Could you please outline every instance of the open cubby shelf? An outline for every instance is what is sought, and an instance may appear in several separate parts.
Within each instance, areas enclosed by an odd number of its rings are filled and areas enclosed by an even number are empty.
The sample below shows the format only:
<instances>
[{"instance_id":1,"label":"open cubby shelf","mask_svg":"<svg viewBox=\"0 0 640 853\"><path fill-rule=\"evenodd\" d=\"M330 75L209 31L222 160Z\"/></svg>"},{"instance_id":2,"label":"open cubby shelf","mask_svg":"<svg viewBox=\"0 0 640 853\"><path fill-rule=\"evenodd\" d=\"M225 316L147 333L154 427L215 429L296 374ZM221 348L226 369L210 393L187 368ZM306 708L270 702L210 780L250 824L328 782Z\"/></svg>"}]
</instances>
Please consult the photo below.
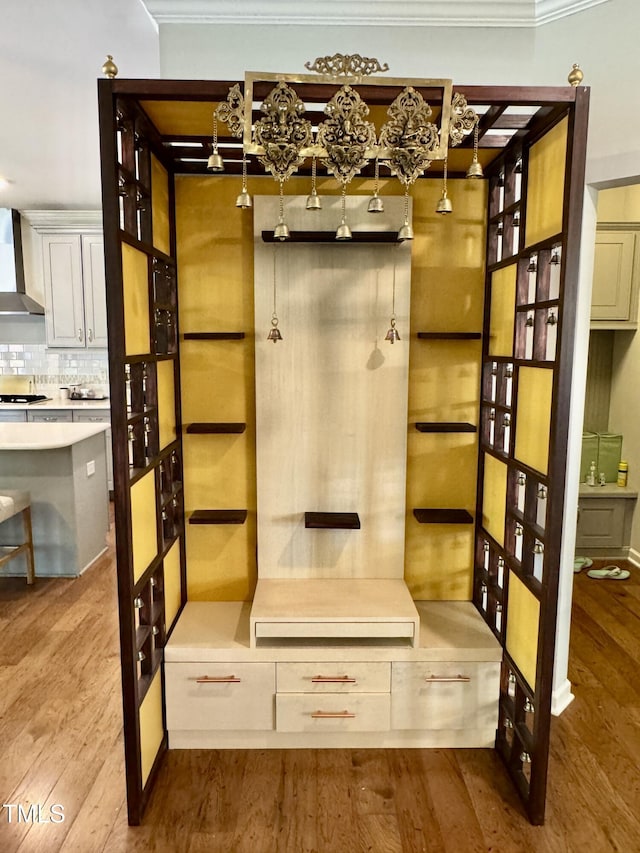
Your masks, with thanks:
<instances>
[{"instance_id":1,"label":"open cubby shelf","mask_svg":"<svg viewBox=\"0 0 640 853\"><path fill-rule=\"evenodd\" d=\"M236 422L195 422L187 425L186 429L186 433L191 434L240 434L245 432L246 427L246 423Z\"/></svg>"},{"instance_id":2,"label":"open cubby shelf","mask_svg":"<svg viewBox=\"0 0 640 853\"><path fill-rule=\"evenodd\" d=\"M315 529L361 529L360 521L358 513L348 512L305 512L305 527Z\"/></svg>"},{"instance_id":3,"label":"open cubby shelf","mask_svg":"<svg viewBox=\"0 0 640 853\"><path fill-rule=\"evenodd\" d=\"M424 331L416 333L419 339L430 340L480 340L482 336L482 332L433 332Z\"/></svg>"},{"instance_id":4,"label":"open cubby shelf","mask_svg":"<svg viewBox=\"0 0 640 853\"><path fill-rule=\"evenodd\" d=\"M473 523L473 517L469 512L463 509L451 509L413 508L413 514L419 523L430 524L469 524Z\"/></svg>"},{"instance_id":5,"label":"open cubby shelf","mask_svg":"<svg viewBox=\"0 0 640 853\"><path fill-rule=\"evenodd\" d=\"M184 340L240 340L245 338L245 332L239 331L230 331L226 332L185 332L182 336Z\"/></svg>"},{"instance_id":6,"label":"open cubby shelf","mask_svg":"<svg viewBox=\"0 0 640 853\"><path fill-rule=\"evenodd\" d=\"M415 426L417 431L428 433L474 433L478 430L475 425L465 422L416 422Z\"/></svg>"},{"instance_id":7,"label":"open cubby shelf","mask_svg":"<svg viewBox=\"0 0 640 853\"><path fill-rule=\"evenodd\" d=\"M199 510L194 510L189 517L189 524L243 524L247 517L247 509L201 509Z\"/></svg>"},{"instance_id":8,"label":"open cubby shelf","mask_svg":"<svg viewBox=\"0 0 640 853\"><path fill-rule=\"evenodd\" d=\"M336 240L336 231L290 231L290 237L286 241L274 240L274 231L262 231L262 241L269 243L275 242L292 243L298 242L305 243L329 243L337 245L343 244L347 245L355 243L398 243L398 231L352 231L352 238L348 240Z\"/></svg>"}]
</instances>

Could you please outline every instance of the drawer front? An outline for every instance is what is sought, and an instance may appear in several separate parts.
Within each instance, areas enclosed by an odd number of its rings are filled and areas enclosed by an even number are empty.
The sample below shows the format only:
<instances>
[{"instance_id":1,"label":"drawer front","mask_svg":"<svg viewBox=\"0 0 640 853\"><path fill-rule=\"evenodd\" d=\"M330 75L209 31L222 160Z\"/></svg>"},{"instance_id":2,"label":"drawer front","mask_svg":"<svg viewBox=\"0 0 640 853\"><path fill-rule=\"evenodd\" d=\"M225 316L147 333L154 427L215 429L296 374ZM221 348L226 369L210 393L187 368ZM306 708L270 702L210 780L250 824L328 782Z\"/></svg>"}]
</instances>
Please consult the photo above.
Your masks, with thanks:
<instances>
[{"instance_id":1,"label":"drawer front","mask_svg":"<svg viewBox=\"0 0 640 853\"><path fill-rule=\"evenodd\" d=\"M73 410L73 421L81 423L110 423L110 414L107 412L103 413L95 412L81 412L77 410Z\"/></svg>"},{"instance_id":2,"label":"drawer front","mask_svg":"<svg viewBox=\"0 0 640 853\"><path fill-rule=\"evenodd\" d=\"M324 662L302 663L286 662L277 664L277 689L279 693L388 693L390 689L391 670L390 662Z\"/></svg>"},{"instance_id":3,"label":"drawer front","mask_svg":"<svg viewBox=\"0 0 640 853\"><path fill-rule=\"evenodd\" d=\"M273 730L274 724L275 667L274 663L165 663L167 729L172 730Z\"/></svg>"},{"instance_id":4,"label":"drawer front","mask_svg":"<svg viewBox=\"0 0 640 853\"><path fill-rule=\"evenodd\" d=\"M465 663L394 662L392 666L392 728L399 730L460 730L466 728L478 728L497 723L499 691L499 663Z\"/></svg>"},{"instance_id":5,"label":"drawer front","mask_svg":"<svg viewBox=\"0 0 640 853\"><path fill-rule=\"evenodd\" d=\"M283 732L309 732L320 733L388 731L390 727L390 693L362 693L347 695L339 693L325 693L320 696L310 694L280 693L276 697L276 730Z\"/></svg>"},{"instance_id":6,"label":"drawer front","mask_svg":"<svg viewBox=\"0 0 640 853\"><path fill-rule=\"evenodd\" d=\"M10 411L2 410L0 413L0 422L26 422L27 418L26 411L22 410L14 411Z\"/></svg>"},{"instance_id":7,"label":"drawer front","mask_svg":"<svg viewBox=\"0 0 640 853\"><path fill-rule=\"evenodd\" d=\"M53 423L66 422L72 422L72 412L70 411L59 410L33 411L29 410L27 413L28 421L33 422L49 422Z\"/></svg>"}]
</instances>

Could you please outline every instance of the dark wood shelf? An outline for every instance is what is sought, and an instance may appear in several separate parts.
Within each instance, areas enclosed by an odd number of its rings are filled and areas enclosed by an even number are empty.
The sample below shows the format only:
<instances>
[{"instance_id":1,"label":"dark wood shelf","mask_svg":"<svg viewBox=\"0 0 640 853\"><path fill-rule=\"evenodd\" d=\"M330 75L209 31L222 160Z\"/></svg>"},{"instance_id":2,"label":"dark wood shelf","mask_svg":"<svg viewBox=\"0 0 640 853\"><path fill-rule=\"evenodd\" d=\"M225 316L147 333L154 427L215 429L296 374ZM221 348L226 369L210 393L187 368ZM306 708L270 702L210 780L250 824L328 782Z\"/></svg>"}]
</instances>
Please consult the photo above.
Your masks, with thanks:
<instances>
[{"instance_id":1,"label":"dark wood shelf","mask_svg":"<svg viewBox=\"0 0 640 853\"><path fill-rule=\"evenodd\" d=\"M356 243L398 243L398 231L352 231L352 240L336 240L336 231L291 231L289 239L285 241L274 241L273 231L262 231L262 241L268 243L278 242L289 243L294 243L298 242L309 243L351 244Z\"/></svg>"},{"instance_id":2,"label":"dark wood shelf","mask_svg":"<svg viewBox=\"0 0 640 853\"><path fill-rule=\"evenodd\" d=\"M241 332L187 332L182 335L184 340L240 340L245 338L245 333L240 331Z\"/></svg>"},{"instance_id":3,"label":"dark wood shelf","mask_svg":"<svg viewBox=\"0 0 640 853\"><path fill-rule=\"evenodd\" d=\"M186 429L186 433L191 434L240 434L245 432L246 427L246 423L234 422L195 422L187 425Z\"/></svg>"},{"instance_id":4,"label":"dark wood shelf","mask_svg":"<svg viewBox=\"0 0 640 853\"><path fill-rule=\"evenodd\" d=\"M190 524L243 524L247 516L247 509L203 509L193 511L188 520Z\"/></svg>"},{"instance_id":5,"label":"dark wood shelf","mask_svg":"<svg viewBox=\"0 0 640 853\"><path fill-rule=\"evenodd\" d=\"M473 523L473 518L468 511L461 509L443 509L421 508L413 508L413 514L419 523L432 524L469 524Z\"/></svg>"},{"instance_id":6,"label":"dark wood shelf","mask_svg":"<svg viewBox=\"0 0 640 853\"><path fill-rule=\"evenodd\" d=\"M305 527L313 529L360 529L360 522L358 513L330 512L305 512Z\"/></svg>"},{"instance_id":7,"label":"dark wood shelf","mask_svg":"<svg viewBox=\"0 0 640 853\"><path fill-rule=\"evenodd\" d=\"M474 433L478 430L475 425L464 422L416 422L415 426L418 431L425 433Z\"/></svg>"},{"instance_id":8,"label":"dark wood shelf","mask_svg":"<svg viewBox=\"0 0 640 853\"><path fill-rule=\"evenodd\" d=\"M416 336L420 339L431 340L480 340L482 336L482 332L418 332Z\"/></svg>"}]
</instances>

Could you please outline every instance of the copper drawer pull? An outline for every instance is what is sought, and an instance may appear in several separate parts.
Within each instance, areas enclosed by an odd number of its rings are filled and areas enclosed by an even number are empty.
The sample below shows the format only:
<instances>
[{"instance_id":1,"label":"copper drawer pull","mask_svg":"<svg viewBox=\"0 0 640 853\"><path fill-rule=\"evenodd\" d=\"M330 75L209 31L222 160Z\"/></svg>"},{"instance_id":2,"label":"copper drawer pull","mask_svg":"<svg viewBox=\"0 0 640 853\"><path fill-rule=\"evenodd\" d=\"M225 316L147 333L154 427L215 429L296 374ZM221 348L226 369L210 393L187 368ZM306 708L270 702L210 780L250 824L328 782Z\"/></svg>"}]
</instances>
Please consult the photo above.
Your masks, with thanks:
<instances>
[{"instance_id":1,"label":"copper drawer pull","mask_svg":"<svg viewBox=\"0 0 640 853\"><path fill-rule=\"evenodd\" d=\"M341 676L327 676L317 675L311 679L312 683L340 683L344 684L351 683L356 683L356 679L347 675Z\"/></svg>"},{"instance_id":2,"label":"copper drawer pull","mask_svg":"<svg viewBox=\"0 0 640 853\"><path fill-rule=\"evenodd\" d=\"M242 680L234 675L230 675L228 676L203 676L195 679L197 683L240 683Z\"/></svg>"},{"instance_id":3,"label":"copper drawer pull","mask_svg":"<svg viewBox=\"0 0 640 853\"><path fill-rule=\"evenodd\" d=\"M440 682L445 683L467 683L471 681L471 678L468 676L458 675L456 676L431 676L425 677L425 681L428 683Z\"/></svg>"},{"instance_id":4,"label":"copper drawer pull","mask_svg":"<svg viewBox=\"0 0 640 853\"><path fill-rule=\"evenodd\" d=\"M328 712L318 711L311 713L311 718L316 719L346 719L355 718L355 714L346 710L341 712Z\"/></svg>"}]
</instances>

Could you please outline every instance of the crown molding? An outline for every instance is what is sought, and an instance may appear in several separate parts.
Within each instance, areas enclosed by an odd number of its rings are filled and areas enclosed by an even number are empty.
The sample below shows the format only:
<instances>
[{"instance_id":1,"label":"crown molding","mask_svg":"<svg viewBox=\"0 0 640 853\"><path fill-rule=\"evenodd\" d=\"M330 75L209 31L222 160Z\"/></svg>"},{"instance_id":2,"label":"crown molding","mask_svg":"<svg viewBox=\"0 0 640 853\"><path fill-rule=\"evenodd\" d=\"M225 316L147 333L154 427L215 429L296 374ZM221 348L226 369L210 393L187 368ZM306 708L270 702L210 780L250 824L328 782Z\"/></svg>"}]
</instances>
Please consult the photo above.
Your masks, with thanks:
<instances>
[{"instance_id":1,"label":"crown molding","mask_svg":"<svg viewBox=\"0 0 640 853\"><path fill-rule=\"evenodd\" d=\"M401 3L392 3L387 0L324 0L320 7L295 0L193 0L141 0L151 18L160 25L173 24L305 25L350 26L497 27L536 27L610 1L608 0L405 0Z\"/></svg>"},{"instance_id":2,"label":"crown molding","mask_svg":"<svg viewBox=\"0 0 640 853\"><path fill-rule=\"evenodd\" d=\"M99 233L102 229L102 210L61 210L27 210L21 211L21 218L37 232L56 233L73 233L78 231Z\"/></svg>"}]
</instances>

